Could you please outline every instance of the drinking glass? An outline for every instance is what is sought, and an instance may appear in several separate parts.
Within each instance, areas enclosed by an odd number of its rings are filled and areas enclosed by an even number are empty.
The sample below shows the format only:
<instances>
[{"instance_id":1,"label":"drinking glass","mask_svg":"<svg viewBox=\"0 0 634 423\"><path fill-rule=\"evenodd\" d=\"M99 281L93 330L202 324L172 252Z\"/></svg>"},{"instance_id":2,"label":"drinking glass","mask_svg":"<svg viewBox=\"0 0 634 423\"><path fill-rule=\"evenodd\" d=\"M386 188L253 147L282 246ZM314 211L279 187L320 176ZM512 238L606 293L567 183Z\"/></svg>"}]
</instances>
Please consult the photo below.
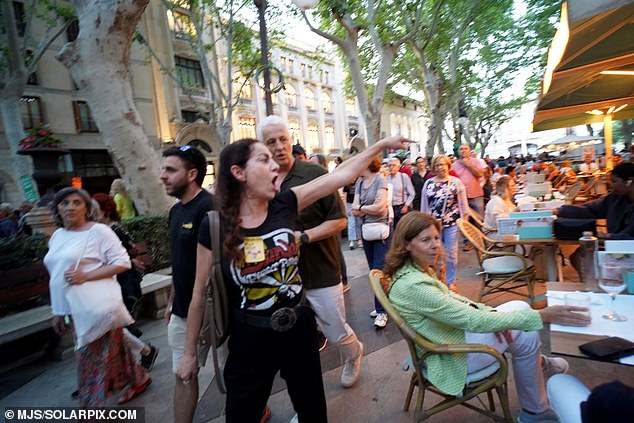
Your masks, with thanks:
<instances>
[{"instance_id":1,"label":"drinking glass","mask_svg":"<svg viewBox=\"0 0 634 423\"><path fill-rule=\"evenodd\" d=\"M579 313L591 318L591 298L590 294L575 292L565 294L565 304L568 305L582 307L586 308L588 310L583 312L579 311L575 311L575 313Z\"/></svg>"},{"instance_id":2,"label":"drinking glass","mask_svg":"<svg viewBox=\"0 0 634 423\"><path fill-rule=\"evenodd\" d=\"M599 280L599 286L611 297L611 307L612 311L607 313L603 314L603 318L614 321L626 321L628 320L626 316L616 313L615 306L615 301L616 295L622 292L626 288L623 278L623 269L619 266L605 264L599 268L600 277Z\"/></svg>"}]
</instances>

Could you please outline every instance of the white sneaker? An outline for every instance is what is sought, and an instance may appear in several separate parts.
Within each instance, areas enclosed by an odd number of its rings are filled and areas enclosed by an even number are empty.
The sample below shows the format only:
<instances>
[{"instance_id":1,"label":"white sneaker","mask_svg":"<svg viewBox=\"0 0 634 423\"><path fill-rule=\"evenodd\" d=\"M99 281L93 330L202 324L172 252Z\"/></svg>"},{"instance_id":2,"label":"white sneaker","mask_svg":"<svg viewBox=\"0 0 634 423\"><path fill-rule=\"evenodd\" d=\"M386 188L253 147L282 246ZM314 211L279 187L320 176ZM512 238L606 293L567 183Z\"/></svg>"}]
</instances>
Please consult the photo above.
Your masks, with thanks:
<instances>
[{"instance_id":1,"label":"white sneaker","mask_svg":"<svg viewBox=\"0 0 634 423\"><path fill-rule=\"evenodd\" d=\"M349 244L349 248L350 250L354 250L356 247L355 243L354 241L350 241Z\"/></svg>"},{"instance_id":2,"label":"white sneaker","mask_svg":"<svg viewBox=\"0 0 634 423\"><path fill-rule=\"evenodd\" d=\"M369 314L370 317L374 319L375 318L376 318L378 313L377 312L376 310L372 310Z\"/></svg>"},{"instance_id":3,"label":"white sneaker","mask_svg":"<svg viewBox=\"0 0 634 423\"><path fill-rule=\"evenodd\" d=\"M569 369L569 364L565 359L558 357L549 357L542 354L542 369L544 373L550 375L554 374L567 373Z\"/></svg>"},{"instance_id":4,"label":"white sneaker","mask_svg":"<svg viewBox=\"0 0 634 423\"><path fill-rule=\"evenodd\" d=\"M360 373L363 356L364 348L363 344L359 341L359 355L355 359L347 360L344 364L341 376L341 383L344 388L349 388L353 386L357 380Z\"/></svg>"},{"instance_id":5,"label":"white sneaker","mask_svg":"<svg viewBox=\"0 0 634 423\"><path fill-rule=\"evenodd\" d=\"M388 321L388 317L386 313L378 313L374 321L374 327L378 329L382 329L386 326Z\"/></svg>"},{"instance_id":6,"label":"white sneaker","mask_svg":"<svg viewBox=\"0 0 634 423\"><path fill-rule=\"evenodd\" d=\"M363 248L363 243L361 239L359 239L357 243L358 248Z\"/></svg>"}]
</instances>

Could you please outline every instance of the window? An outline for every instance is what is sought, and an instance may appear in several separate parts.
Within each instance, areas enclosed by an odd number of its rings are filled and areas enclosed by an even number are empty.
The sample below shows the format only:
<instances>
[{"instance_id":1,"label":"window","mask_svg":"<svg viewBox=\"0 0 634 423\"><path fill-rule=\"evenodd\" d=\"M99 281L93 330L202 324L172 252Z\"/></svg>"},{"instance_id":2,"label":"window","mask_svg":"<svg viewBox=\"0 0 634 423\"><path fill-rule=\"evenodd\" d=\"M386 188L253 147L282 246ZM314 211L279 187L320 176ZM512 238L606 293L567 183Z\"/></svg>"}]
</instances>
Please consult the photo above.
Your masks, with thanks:
<instances>
[{"instance_id":1,"label":"window","mask_svg":"<svg viewBox=\"0 0 634 423\"><path fill-rule=\"evenodd\" d=\"M181 110L181 115L183 123L184 122L191 123L195 122L200 118L200 114L196 111L185 110Z\"/></svg>"},{"instance_id":2,"label":"window","mask_svg":"<svg viewBox=\"0 0 634 423\"><path fill-rule=\"evenodd\" d=\"M324 129L324 147L326 151L327 151L331 150L335 148L335 136L334 127L330 125L326 125Z\"/></svg>"},{"instance_id":3,"label":"window","mask_svg":"<svg viewBox=\"0 0 634 423\"><path fill-rule=\"evenodd\" d=\"M308 126L308 144L309 150L314 151L320 149L319 136L319 129L317 124L315 123L309 123Z\"/></svg>"},{"instance_id":4,"label":"window","mask_svg":"<svg viewBox=\"0 0 634 423\"><path fill-rule=\"evenodd\" d=\"M312 79L313 77L313 66L309 65L308 66L308 79Z\"/></svg>"},{"instance_id":5,"label":"window","mask_svg":"<svg viewBox=\"0 0 634 423\"><path fill-rule=\"evenodd\" d=\"M14 1L13 3L15 20L18 33L18 36L24 37L26 28L26 18L25 14L24 5L22 2Z\"/></svg>"},{"instance_id":6,"label":"window","mask_svg":"<svg viewBox=\"0 0 634 423\"><path fill-rule=\"evenodd\" d=\"M307 109L313 111L315 110L315 96L313 91L309 88L305 88L304 91L304 96L305 104Z\"/></svg>"},{"instance_id":7,"label":"window","mask_svg":"<svg viewBox=\"0 0 634 423\"><path fill-rule=\"evenodd\" d=\"M79 24L78 19L74 19L69 25L66 30L67 40L69 42L75 41L77 39L79 32Z\"/></svg>"},{"instance_id":8,"label":"window","mask_svg":"<svg viewBox=\"0 0 634 423\"><path fill-rule=\"evenodd\" d=\"M44 121L41 104L41 100L39 97L23 96L20 100L20 107L22 122L24 129L29 129L34 127L39 123Z\"/></svg>"},{"instance_id":9,"label":"window","mask_svg":"<svg viewBox=\"0 0 634 423\"><path fill-rule=\"evenodd\" d=\"M97 126L93 118L89 107L87 103L83 101L73 101L73 106L76 128L77 132L98 132Z\"/></svg>"},{"instance_id":10,"label":"window","mask_svg":"<svg viewBox=\"0 0 634 423\"><path fill-rule=\"evenodd\" d=\"M288 125L289 133L291 137L293 144L301 144L301 132L300 128L299 121L293 119L288 121Z\"/></svg>"},{"instance_id":11,"label":"window","mask_svg":"<svg viewBox=\"0 0 634 423\"><path fill-rule=\"evenodd\" d=\"M37 71L33 71L29 76L27 80L27 84L30 85L38 85ZM30 64L33 58L33 51L27 48L26 52L27 66Z\"/></svg>"},{"instance_id":12,"label":"window","mask_svg":"<svg viewBox=\"0 0 634 423\"><path fill-rule=\"evenodd\" d=\"M288 72L289 74L293 74L294 72L294 60L292 59L288 59Z\"/></svg>"},{"instance_id":13,"label":"window","mask_svg":"<svg viewBox=\"0 0 634 423\"><path fill-rule=\"evenodd\" d=\"M173 34L174 38L184 40L189 40L194 32L193 25L188 15L184 13L174 10L168 10L167 14L168 18L168 23L169 27Z\"/></svg>"},{"instance_id":14,"label":"window","mask_svg":"<svg viewBox=\"0 0 634 423\"><path fill-rule=\"evenodd\" d=\"M286 57L282 56L280 58L280 69L282 72L286 72L287 70L286 68L287 64Z\"/></svg>"},{"instance_id":15,"label":"window","mask_svg":"<svg viewBox=\"0 0 634 423\"><path fill-rule=\"evenodd\" d=\"M327 84L329 83L329 72L327 71L325 71L325 77L323 82Z\"/></svg>"},{"instance_id":16,"label":"window","mask_svg":"<svg viewBox=\"0 0 634 423\"><path fill-rule=\"evenodd\" d=\"M237 135L235 139L252 138L256 138L256 118L249 116L238 116L238 122Z\"/></svg>"},{"instance_id":17,"label":"window","mask_svg":"<svg viewBox=\"0 0 634 423\"><path fill-rule=\"evenodd\" d=\"M306 65L303 63L301 63L300 68L301 77L305 78L306 76Z\"/></svg>"},{"instance_id":18,"label":"window","mask_svg":"<svg viewBox=\"0 0 634 423\"><path fill-rule=\"evenodd\" d=\"M348 98L347 100L346 98L346 110L347 116L354 117L356 117L355 102L356 101L352 98Z\"/></svg>"},{"instance_id":19,"label":"window","mask_svg":"<svg viewBox=\"0 0 634 423\"><path fill-rule=\"evenodd\" d=\"M332 106L332 102L331 97L327 92L323 92L321 100L324 113L331 114L333 113Z\"/></svg>"},{"instance_id":20,"label":"window","mask_svg":"<svg viewBox=\"0 0 634 423\"><path fill-rule=\"evenodd\" d=\"M175 56L176 71L179 78L185 89L204 89L205 86L202 72L200 62L197 60L188 59L180 56Z\"/></svg>"},{"instance_id":21,"label":"window","mask_svg":"<svg viewBox=\"0 0 634 423\"><path fill-rule=\"evenodd\" d=\"M285 93L284 91L285 100L287 104L290 109L296 109L297 107L297 98L295 89L292 85L288 84L285 84Z\"/></svg>"}]
</instances>

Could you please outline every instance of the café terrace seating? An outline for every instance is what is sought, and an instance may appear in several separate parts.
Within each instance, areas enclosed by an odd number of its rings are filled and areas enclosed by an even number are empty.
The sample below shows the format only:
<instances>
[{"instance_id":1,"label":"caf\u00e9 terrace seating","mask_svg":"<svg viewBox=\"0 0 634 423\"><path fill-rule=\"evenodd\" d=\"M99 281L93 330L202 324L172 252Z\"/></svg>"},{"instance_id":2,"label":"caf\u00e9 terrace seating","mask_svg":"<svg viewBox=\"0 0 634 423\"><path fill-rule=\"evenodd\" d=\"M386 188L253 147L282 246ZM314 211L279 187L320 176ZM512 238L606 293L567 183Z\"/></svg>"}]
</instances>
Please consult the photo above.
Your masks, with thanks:
<instances>
[{"instance_id":1,"label":"caf\u00e9 terrace seating","mask_svg":"<svg viewBox=\"0 0 634 423\"><path fill-rule=\"evenodd\" d=\"M479 274L482 275L482 283L478 298L478 302L484 297L491 294L507 292L527 297L527 293L519 288L527 287L529 303L533 304L536 269L532 261L524 255L510 251L500 251L499 243L489 238L480 230L463 218L457 220L458 227L462 234L473 246L480 268Z\"/></svg>"}]
</instances>

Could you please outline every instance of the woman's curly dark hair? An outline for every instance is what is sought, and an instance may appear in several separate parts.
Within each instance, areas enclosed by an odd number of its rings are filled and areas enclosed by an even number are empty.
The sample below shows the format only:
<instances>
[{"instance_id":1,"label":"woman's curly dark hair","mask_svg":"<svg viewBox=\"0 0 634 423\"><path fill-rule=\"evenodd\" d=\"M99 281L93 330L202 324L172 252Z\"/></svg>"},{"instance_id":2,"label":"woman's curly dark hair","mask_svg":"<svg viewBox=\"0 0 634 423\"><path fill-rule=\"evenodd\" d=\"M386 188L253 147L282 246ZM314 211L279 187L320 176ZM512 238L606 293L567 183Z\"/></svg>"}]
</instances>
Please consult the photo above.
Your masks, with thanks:
<instances>
[{"instance_id":1,"label":"woman's curly dark hair","mask_svg":"<svg viewBox=\"0 0 634 423\"><path fill-rule=\"evenodd\" d=\"M239 216L240 205L244 189L244 183L236 179L231 172L231 168L234 164L241 168L244 168L251 155L253 149L253 145L259 141L253 139L242 139L224 147L219 156L219 169L217 179L216 194L219 202L220 212L227 221L226 238L225 236L224 246L231 257L237 259L243 257L238 247L242 241L240 234L240 228L241 220Z\"/></svg>"}]
</instances>

